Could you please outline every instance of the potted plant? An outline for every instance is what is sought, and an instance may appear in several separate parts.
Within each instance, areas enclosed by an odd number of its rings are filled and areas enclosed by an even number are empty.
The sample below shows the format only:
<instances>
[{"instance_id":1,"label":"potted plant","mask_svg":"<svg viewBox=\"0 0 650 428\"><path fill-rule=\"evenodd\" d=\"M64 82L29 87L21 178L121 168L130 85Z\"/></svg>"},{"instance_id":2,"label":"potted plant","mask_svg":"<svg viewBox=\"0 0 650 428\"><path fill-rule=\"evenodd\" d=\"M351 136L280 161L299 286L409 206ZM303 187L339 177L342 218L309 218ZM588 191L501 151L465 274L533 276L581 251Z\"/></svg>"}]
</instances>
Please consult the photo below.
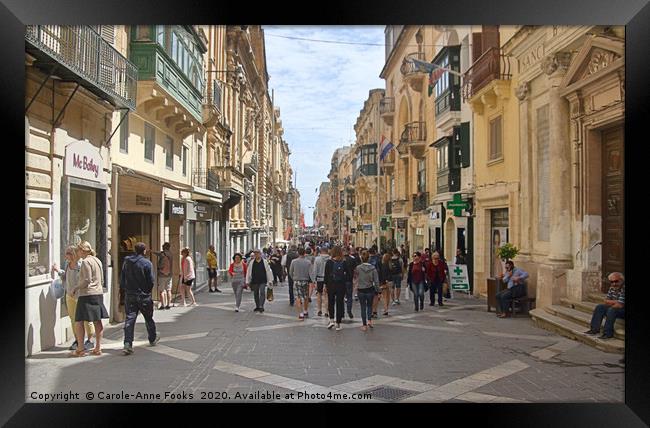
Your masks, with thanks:
<instances>
[{"instance_id":1,"label":"potted plant","mask_svg":"<svg viewBox=\"0 0 650 428\"><path fill-rule=\"evenodd\" d=\"M497 249L497 256L505 262L509 261L515 258L519 254L519 249L510 243L507 243Z\"/></svg>"}]
</instances>

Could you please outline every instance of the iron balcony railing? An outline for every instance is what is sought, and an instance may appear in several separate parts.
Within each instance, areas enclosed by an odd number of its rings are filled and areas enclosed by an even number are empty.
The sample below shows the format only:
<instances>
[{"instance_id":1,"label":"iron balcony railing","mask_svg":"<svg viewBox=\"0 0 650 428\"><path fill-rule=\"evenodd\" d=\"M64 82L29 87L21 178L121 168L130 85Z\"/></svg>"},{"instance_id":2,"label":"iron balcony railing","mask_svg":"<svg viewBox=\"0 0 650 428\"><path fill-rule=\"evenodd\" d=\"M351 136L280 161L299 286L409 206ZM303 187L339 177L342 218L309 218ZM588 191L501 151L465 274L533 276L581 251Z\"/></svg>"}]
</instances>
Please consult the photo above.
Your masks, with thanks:
<instances>
[{"instance_id":1,"label":"iron balcony railing","mask_svg":"<svg viewBox=\"0 0 650 428\"><path fill-rule=\"evenodd\" d=\"M74 73L90 85L81 83L85 87L93 92L98 92L94 88L99 89L112 104L135 110L138 72L138 68L106 41L91 26L40 25L31 25L26 28L26 42L40 52L44 53L52 59Z\"/></svg>"},{"instance_id":2,"label":"iron balcony railing","mask_svg":"<svg viewBox=\"0 0 650 428\"><path fill-rule=\"evenodd\" d=\"M420 72L419 68L407 59L416 59L420 61L425 61L425 56L424 52L414 52L406 55L400 69L401 74L405 76Z\"/></svg>"},{"instance_id":3,"label":"iron balcony railing","mask_svg":"<svg viewBox=\"0 0 650 428\"><path fill-rule=\"evenodd\" d=\"M219 177L215 171L211 169L194 169L193 174L193 185L214 192L218 191L219 187Z\"/></svg>"},{"instance_id":4,"label":"iron balcony railing","mask_svg":"<svg viewBox=\"0 0 650 428\"><path fill-rule=\"evenodd\" d=\"M216 80L212 80L211 84L204 85L204 90L203 99L204 105L214 106L217 110L217 111L221 112L222 88L220 83Z\"/></svg>"},{"instance_id":5,"label":"iron balcony railing","mask_svg":"<svg viewBox=\"0 0 650 428\"><path fill-rule=\"evenodd\" d=\"M512 76L510 68L510 57L503 54L501 50L496 47L492 47L482 54L465 73L463 77L462 95L464 100L470 99L481 89L494 80L510 80Z\"/></svg>"},{"instance_id":6,"label":"iron balcony railing","mask_svg":"<svg viewBox=\"0 0 650 428\"><path fill-rule=\"evenodd\" d=\"M425 122L411 122L406 124L400 138L400 144L421 143L426 142L426 126Z\"/></svg>"},{"instance_id":7,"label":"iron balcony railing","mask_svg":"<svg viewBox=\"0 0 650 428\"><path fill-rule=\"evenodd\" d=\"M413 207L413 212L416 212L425 210L428 206L428 199L429 193L427 192L419 192L421 193L414 194L412 195Z\"/></svg>"},{"instance_id":8,"label":"iron balcony railing","mask_svg":"<svg viewBox=\"0 0 650 428\"><path fill-rule=\"evenodd\" d=\"M381 115L393 114L395 110L395 103L394 98L390 97L385 97L380 100L379 107L380 116Z\"/></svg>"}]
</instances>

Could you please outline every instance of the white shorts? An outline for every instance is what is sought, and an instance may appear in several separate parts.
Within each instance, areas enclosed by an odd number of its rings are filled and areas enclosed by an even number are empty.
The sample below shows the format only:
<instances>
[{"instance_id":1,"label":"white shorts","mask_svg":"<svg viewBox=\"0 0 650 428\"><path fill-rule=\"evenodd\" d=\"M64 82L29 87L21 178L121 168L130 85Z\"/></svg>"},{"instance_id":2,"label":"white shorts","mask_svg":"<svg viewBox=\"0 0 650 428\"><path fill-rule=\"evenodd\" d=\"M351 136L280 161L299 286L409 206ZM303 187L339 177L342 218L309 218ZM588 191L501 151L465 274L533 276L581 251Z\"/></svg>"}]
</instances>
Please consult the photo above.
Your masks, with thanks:
<instances>
[{"instance_id":1,"label":"white shorts","mask_svg":"<svg viewBox=\"0 0 650 428\"><path fill-rule=\"evenodd\" d=\"M171 291L172 289L172 277L165 277L159 276L157 282L158 280L158 288L159 292L166 291Z\"/></svg>"}]
</instances>

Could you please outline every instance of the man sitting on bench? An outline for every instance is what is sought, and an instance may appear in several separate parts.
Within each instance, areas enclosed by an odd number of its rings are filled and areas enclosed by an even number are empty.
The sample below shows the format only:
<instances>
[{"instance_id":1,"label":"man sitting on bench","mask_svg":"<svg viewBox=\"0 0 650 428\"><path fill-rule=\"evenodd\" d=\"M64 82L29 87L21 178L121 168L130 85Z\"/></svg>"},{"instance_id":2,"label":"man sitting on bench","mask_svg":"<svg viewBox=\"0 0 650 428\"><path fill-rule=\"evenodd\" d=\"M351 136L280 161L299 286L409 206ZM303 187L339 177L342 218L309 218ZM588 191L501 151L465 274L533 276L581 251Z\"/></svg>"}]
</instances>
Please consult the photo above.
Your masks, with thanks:
<instances>
[{"instance_id":1,"label":"man sitting on bench","mask_svg":"<svg viewBox=\"0 0 650 428\"><path fill-rule=\"evenodd\" d=\"M496 294L497 304L497 317L502 318L510 317L512 315L508 312L512 299L527 296L527 291L526 280L529 276L529 274L523 270L515 267L513 261L507 261L505 266L506 268L506 273L499 276L505 284L506 282L508 288Z\"/></svg>"}]
</instances>

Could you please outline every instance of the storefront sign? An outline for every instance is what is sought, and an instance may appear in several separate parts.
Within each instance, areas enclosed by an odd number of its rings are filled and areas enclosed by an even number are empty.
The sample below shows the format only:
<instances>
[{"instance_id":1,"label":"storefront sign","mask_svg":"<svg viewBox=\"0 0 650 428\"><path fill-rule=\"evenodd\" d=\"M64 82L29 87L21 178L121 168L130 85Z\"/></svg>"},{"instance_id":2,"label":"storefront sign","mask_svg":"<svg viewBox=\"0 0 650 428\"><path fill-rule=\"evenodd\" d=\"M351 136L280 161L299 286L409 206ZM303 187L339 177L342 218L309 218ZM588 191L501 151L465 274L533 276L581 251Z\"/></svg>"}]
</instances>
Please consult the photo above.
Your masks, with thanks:
<instances>
[{"instance_id":1,"label":"storefront sign","mask_svg":"<svg viewBox=\"0 0 650 428\"><path fill-rule=\"evenodd\" d=\"M363 230L366 231L372 231L372 224L364 224L363 226Z\"/></svg>"},{"instance_id":2,"label":"storefront sign","mask_svg":"<svg viewBox=\"0 0 650 428\"><path fill-rule=\"evenodd\" d=\"M197 213L206 213L207 211L207 207L204 205L197 205L194 207L194 211Z\"/></svg>"},{"instance_id":3,"label":"storefront sign","mask_svg":"<svg viewBox=\"0 0 650 428\"><path fill-rule=\"evenodd\" d=\"M69 176L76 177L97 182L103 182L103 173L102 169L103 161L98 149L87 141L79 141L67 145L65 149L65 158L64 162L65 174Z\"/></svg>"},{"instance_id":4,"label":"storefront sign","mask_svg":"<svg viewBox=\"0 0 650 428\"><path fill-rule=\"evenodd\" d=\"M457 265L449 264L450 282L450 286L452 290L457 291L465 291L469 292L469 282L467 270L467 265Z\"/></svg>"},{"instance_id":5,"label":"storefront sign","mask_svg":"<svg viewBox=\"0 0 650 428\"><path fill-rule=\"evenodd\" d=\"M396 219L396 227L399 229L406 229L407 225L407 219Z\"/></svg>"},{"instance_id":6,"label":"storefront sign","mask_svg":"<svg viewBox=\"0 0 650 428\"><path fill-rule=\"evenodd\" d=\"M170 207L170 214L172 217L183 218L185 217L185 203L177 202L171 202L169 203Z\"/></svg>"},{"instance_id":7,"label":"storefront sign","mask_svg":"<svg viewBox=\"0 0 650 428\"><path fill-rule=\"evenodd\" d=\"M467 201L463 201L461 195L457 193L453 195L453 200L447 202L447 209L454 210L454 216L462 216L462 210L469 210L470 205Z\"/></svg>"},{"instance_id":8,"label":"storefront sign","mask_svg":"<svg viewBox=\"0 0 650 428\"><path fill-rule=\"evenodd\" d=\"M145 213L158 214L162 212L162 186L151 181L123 175L118 178L118 211L125 212Z\"/></svg>"}]
</instances>

